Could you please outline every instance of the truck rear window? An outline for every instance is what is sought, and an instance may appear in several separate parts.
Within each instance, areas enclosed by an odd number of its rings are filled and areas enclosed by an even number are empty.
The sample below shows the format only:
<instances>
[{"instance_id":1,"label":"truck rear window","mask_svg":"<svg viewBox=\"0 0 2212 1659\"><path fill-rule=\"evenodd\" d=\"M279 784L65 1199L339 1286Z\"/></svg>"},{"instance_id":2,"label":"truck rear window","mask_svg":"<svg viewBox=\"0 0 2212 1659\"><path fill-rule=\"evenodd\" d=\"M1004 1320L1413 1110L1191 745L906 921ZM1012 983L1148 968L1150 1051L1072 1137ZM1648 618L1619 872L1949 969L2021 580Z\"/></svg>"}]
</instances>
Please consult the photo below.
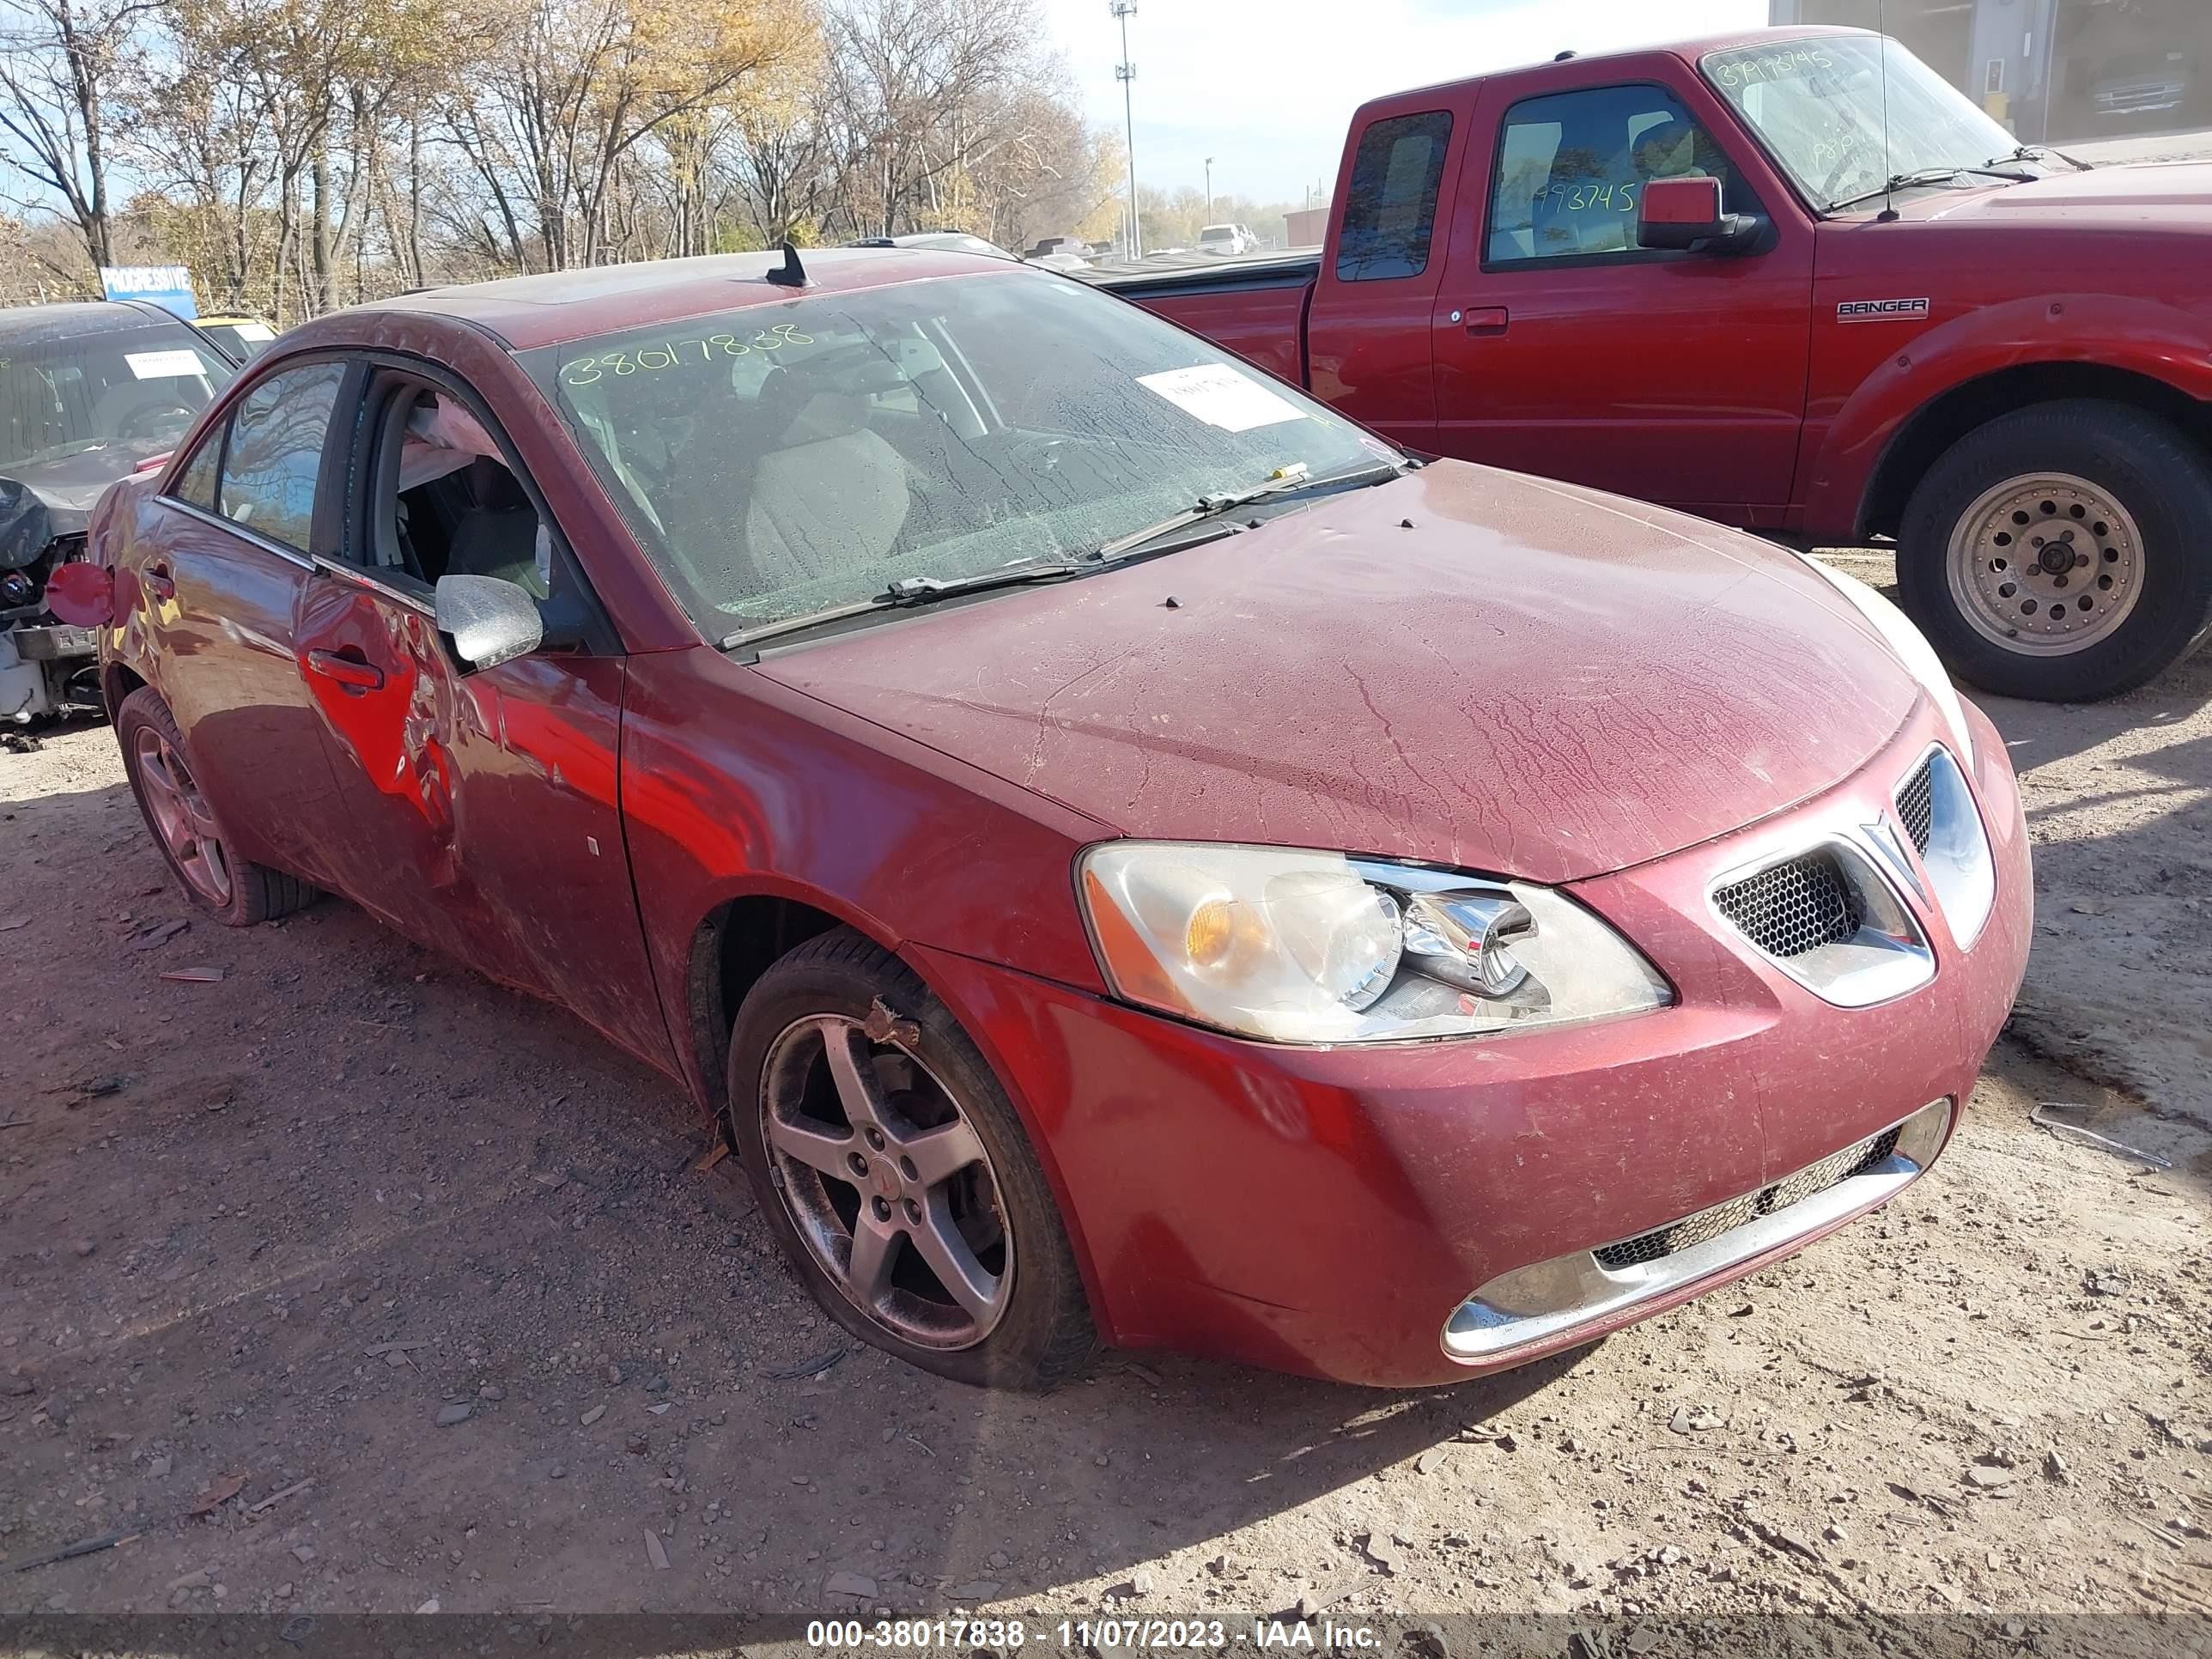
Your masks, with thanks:
<instances>
[{"instance_id":1,"label":"truck rear window","mask_svg":"<svg viewBox=\"0 0 2212 1659\"><path fill-rule=\"evenodd\" d=\"M1429 258L1440 183L1453 120L1447 110L1377 119L1363 132L1355 153L1334 269L1336 279L1346 282L1407 277L1422 273Z\"/></svg>"}]
</instances>

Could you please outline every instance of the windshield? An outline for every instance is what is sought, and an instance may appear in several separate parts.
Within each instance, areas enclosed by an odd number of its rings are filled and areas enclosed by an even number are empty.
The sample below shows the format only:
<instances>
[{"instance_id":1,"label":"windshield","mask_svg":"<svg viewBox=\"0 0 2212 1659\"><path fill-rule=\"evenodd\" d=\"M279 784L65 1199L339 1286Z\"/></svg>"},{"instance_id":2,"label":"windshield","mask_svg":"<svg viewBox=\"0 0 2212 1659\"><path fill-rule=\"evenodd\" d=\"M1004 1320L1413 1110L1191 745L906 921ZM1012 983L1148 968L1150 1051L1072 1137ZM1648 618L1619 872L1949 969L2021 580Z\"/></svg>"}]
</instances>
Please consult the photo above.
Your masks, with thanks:
<instances>
[{"instance_id":1,"label":"windshield","mask_svg":"<svg viewBox=\"0 0 2212 1659\"><path fill-rule=\"evenodd\" d=\"M131 463L169 448L235 372L228 363L183 326L149 323L146 327L95 332L20 346L0 345L0 475L76 455L109 448Z\"/></svg>"},{"instance_id":2,"label":"windshield","mask_svg":"<svg viewBox=\"0 0 2212 1659\"><path fill-rule=\"evenodd\" d=\"M867 600L908 577L957 580L1016 562L1089 552L1194 505L1201 495L1250 489L1301 464L1313 479L1397 458L1390 447L1304 397L1133 306L1052 276L1012 268L753 307L520 354L520 361L562 412L580 447L645 550L709 639Z\"/></svg>"},{"instance_id":3,"label":"windshield","mask_svg":"<svg viewBox=\"0 0 2212 1659\"><path fill-rule=\"evenodd\" d=\"M1868 34L1813 37L1716 52L1703 58L1700 68L1813 204L1822 210L1879 192L1891 176L1981 166L2012 156L2020 141L1897 42ZM1884 132L1883 53L1887 49L1887 142Z\"/></svg>"}]
</instances>

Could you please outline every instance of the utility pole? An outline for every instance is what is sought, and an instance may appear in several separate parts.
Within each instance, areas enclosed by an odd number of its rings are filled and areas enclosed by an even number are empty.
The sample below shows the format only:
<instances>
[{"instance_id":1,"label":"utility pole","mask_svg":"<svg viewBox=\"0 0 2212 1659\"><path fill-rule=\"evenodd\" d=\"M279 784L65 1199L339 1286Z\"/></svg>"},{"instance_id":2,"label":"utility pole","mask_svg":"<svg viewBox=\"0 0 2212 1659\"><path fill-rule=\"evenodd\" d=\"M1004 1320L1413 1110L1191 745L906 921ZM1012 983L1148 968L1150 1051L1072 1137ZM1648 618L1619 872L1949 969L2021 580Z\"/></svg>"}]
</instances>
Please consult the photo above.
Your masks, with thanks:
<instances>
[{"instance_id":1,"label":"utility pole","mask_svg":"<svg viewBox=\"0 0 2212 1659\"><path fill-rule=\"evenodd\" d=\"M1211 185L1211 169L1214 158L1209 156L1204 159L1206 206L1206 216L1210 222L1213 209L1213 201Z\"/></svg>"},{"instance_id":2,"label":"utility pole","mask_svg":"<svg viewBox=\"0 0 2212 1659\"><path fill-rule=\"evenodd\" d=\"M1115 76L1124 87L1128 167L1129 258L1135 259L1143 257L1133 143L1133 83L1137 68L1129 58L1127 32L1129 17L1137 10L1136 0L1109 0L1109 12L1120 22L1123 57L1115 67Z\"/></svg>"}]
</instances>

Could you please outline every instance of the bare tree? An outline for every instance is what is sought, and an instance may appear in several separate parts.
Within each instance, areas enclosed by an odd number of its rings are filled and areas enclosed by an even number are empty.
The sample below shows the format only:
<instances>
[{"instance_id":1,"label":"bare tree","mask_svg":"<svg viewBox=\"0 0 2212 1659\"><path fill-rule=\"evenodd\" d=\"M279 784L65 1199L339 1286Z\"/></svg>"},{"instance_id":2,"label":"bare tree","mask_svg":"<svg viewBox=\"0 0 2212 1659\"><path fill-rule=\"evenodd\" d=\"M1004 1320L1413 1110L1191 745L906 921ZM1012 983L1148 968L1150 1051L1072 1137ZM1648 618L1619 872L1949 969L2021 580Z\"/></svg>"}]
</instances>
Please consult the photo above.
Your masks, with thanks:
<instances>
[{"instance_id":1,"label":"bare tree","mask_svg":"<svg viewBox=\"0 0 2212 1659\"><path fill-rule=\"evenodd\" d=\"M0 8L0 157L40 191L58 198L82 237L88 258L94 267L112 264L109 191L111 98L135 51L137 24L155 0L4 0Z\"/></svg>"}]
</instances>

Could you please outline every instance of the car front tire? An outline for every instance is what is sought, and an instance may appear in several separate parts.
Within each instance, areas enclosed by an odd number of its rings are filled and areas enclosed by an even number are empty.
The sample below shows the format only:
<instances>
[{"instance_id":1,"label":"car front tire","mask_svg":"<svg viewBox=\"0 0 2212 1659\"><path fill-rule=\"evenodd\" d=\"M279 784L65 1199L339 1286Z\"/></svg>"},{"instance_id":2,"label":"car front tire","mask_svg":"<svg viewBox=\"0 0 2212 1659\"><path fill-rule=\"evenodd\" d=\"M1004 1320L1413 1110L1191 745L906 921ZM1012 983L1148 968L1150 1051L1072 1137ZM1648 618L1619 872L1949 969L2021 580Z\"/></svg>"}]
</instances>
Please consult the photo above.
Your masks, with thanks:
<instances>
[{"instance_id":1,"label":"car front tire","mask_svg":"<svg viewBox=\"0 0 2212 1659\"><path fill-rule=\"evenodd\" d=\"M1097 1346L1087 1297L1054 1198L1018 1116L991 1069L958 1022L905 963L852 930L841 927L803 943L773 964L751 988L738 1013L728 1054L728 1096L734 1143L769 1226L816 1299L846 1330L918 1367L968 1383L1043 1392L1076 1375Z\"/></svg>"}]
</instances>

